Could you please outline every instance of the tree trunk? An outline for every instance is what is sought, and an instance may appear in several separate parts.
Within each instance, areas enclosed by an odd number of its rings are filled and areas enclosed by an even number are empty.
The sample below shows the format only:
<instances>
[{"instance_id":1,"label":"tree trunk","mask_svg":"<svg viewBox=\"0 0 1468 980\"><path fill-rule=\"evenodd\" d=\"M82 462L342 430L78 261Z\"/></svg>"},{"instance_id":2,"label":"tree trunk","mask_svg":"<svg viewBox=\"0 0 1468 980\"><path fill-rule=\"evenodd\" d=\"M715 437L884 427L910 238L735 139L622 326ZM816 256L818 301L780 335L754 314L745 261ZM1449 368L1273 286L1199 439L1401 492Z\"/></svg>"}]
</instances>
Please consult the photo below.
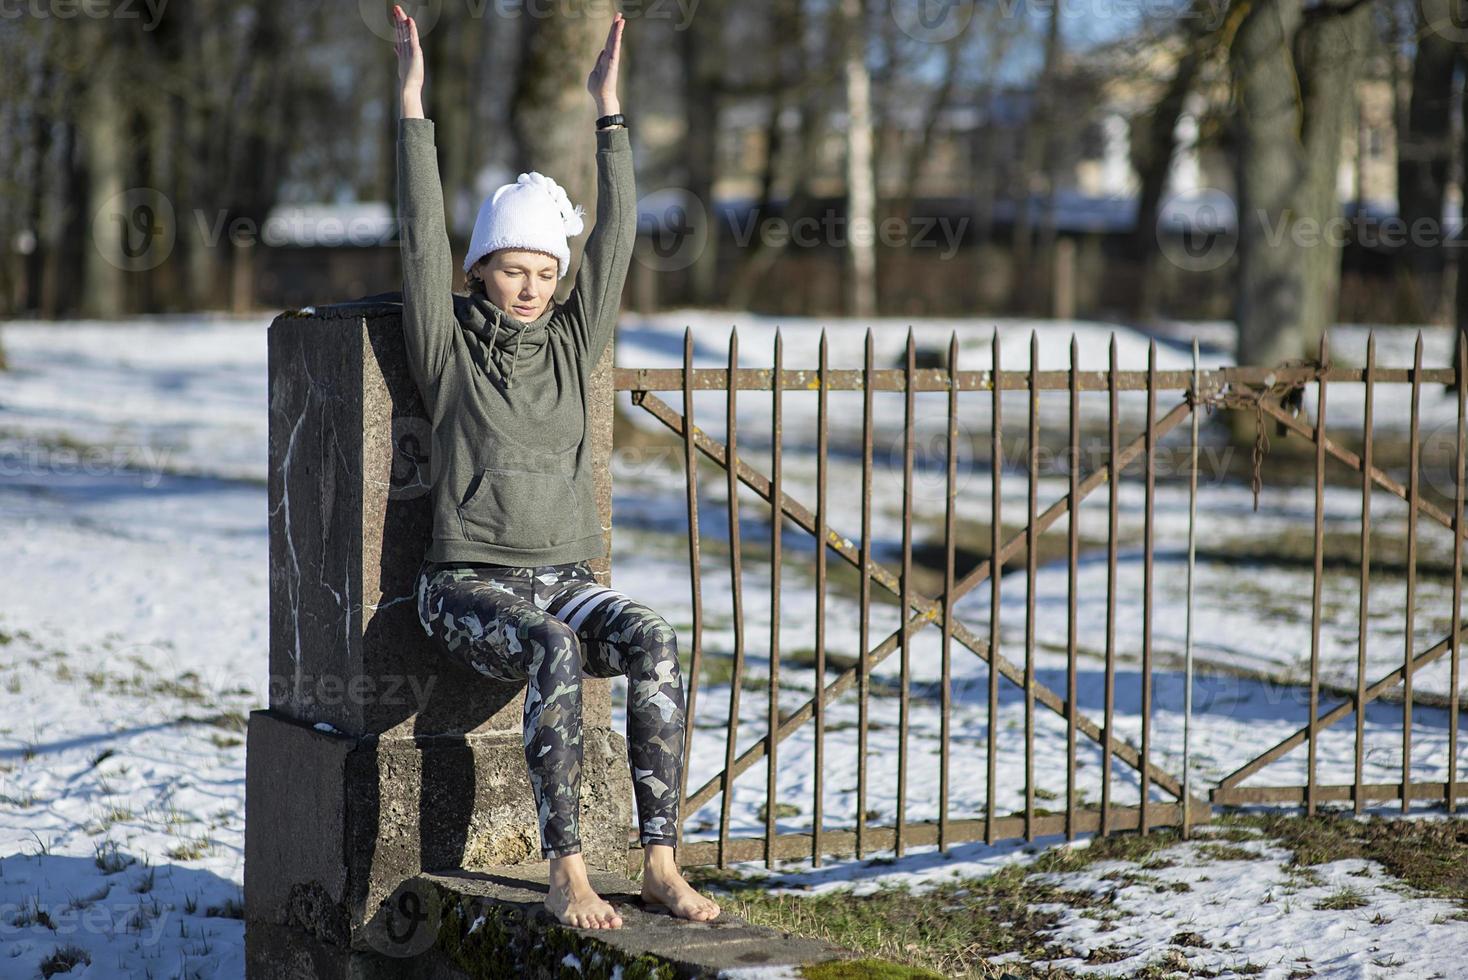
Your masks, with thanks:
<instances>
[{"instance_id":1,"label":"tree trunk","mask_svg":"<svg viewBox=\"0 0 1468 980\"><path fill-rule=\"evenodd\" d=\"M124 270L116 261L126 247L148 247L139 237L151 235L151 231L135 227L134 220L146 220L146 212L126 208L117 215L98 212L125 190L124 171L123 110L119 100L117 80L110 58L105 53L95 67L79 113L87 180L84 216L97 216L97 220L85 222L91 246L83 249L81 312L88 317L116 317L124 312Z\"/></svg>"},{"instance_id":2,"label":"tree trunk","mask_svg":"<svg viewBox=\"0 0 1468 980\"><path fill-rule=\"evenodd\" d=\"M1456 45L1424 25L1419 10L1416 54L1413 62L1411 95L1407 113L1407 125L1398 142L1397 189L1400 215L1407 231L1406 242L1401 254L1408 283L1408 296L1414 310L1412 320L1433 321L1440 315L1445 257L1440 240L1443 205L1452 153L1452 127L1451 108ZM1427 239L1412 231L1420 226L1435 237Z\"/></svg>"},{"instance_id":3,"label":"tree trunk","mask_svg":"<svg viewBox=\"0 0 1468 980\"><path fill-rule=\"evenodd\" d=\"M1131 253L1138 280L1133 311L1138 322L1151 322L1158 314L1157 276L1152 273L1159 256L1157 222L1176 150L1176 129L1197 76L1200 63L1198 38L1191 35L1164 94L1145 119L1145 137L1133 155L1140 184L1136 222L1133 232Z\"/></svg>"},{"instance_id":4,"label":"tree trunk","mask_svg":"<svg viewBox=\"0 0 1468 980\"><path fill-rule=\"evenodd\" d=\"M1239 26L1230 52L1235 90L1238 261L1235 300L1239 363L1266 365L1303 354L1303 256L1289 241L1290 227L1276 243L1269 239L1276 223L1290 224L1292 209L1304 177L1304 161L1298 139L1299 112L1291 54L1293 38L1302 20L1301 0L1255 0Z\"/></svg>"},{"instance_id":5,"label":"tree trunk","mask_svg":"<svg viewBox=\"0 0 1468 980\"><path fill-rule=\"evenodd\" d=\"M875 316L877 308L875 253L876 212L871 115L871 95L865 49L868 34L864 0L842 0L847 117L847 224L844 240L850 258L847 303L848 315L864 319Z\"/></svg>"},{"instance_id":6,"label":"tree trunk","mask_svg":"<svg viewBox=\"0 0 1468 980\"><path fill-rule=\"evenodd\" d=\"M1237 363L1266 366L1316 355L1320 338L1334 319L1340 271L1338 174L1343 128L1356 106L1355 87L1368 39L1370 7L1365 5L1316 9L1306 16L1300 0L1255 0L1240 24L1230 51L1235 90L1235 163L1238 186L1238 261L1234 308L1238 332ZM1229 421L1235 440L1253 439L1254 422L1244 413L1230 413Z\"/></svg>"},{"instance_id":7,"label":"tree trunk","mask_svg":"<svg viewBox=\"0 0 1468 980\"><path fill-rule=\"evenodd\" d=\"M722 25L726 9L724 0L715 0L702 4L699 15L681 33L680 56L683 68L684 149L687 192L702 205L709 225L705 247L690 267L689 300L693 306L715 305L719 256L725 231L714 198L714 184L717 177L717 149L720 100L719 79L723 70Z\"/></svg>"}]
</instances>

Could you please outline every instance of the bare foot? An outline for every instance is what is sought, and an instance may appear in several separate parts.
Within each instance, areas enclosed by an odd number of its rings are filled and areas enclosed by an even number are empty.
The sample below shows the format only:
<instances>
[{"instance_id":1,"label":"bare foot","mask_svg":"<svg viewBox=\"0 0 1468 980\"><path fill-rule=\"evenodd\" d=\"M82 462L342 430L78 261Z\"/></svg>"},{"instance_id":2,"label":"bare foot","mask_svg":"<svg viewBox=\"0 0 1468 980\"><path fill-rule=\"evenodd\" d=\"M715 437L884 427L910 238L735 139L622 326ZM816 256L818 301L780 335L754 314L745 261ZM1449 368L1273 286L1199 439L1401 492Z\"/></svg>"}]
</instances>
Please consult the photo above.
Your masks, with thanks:
<instances>
[{"instance_id":1,"label":"bare foot","mask_svg":"<svg viewBox=\"0 0 1468 980\"><path fill-rule=\"evenodd\" d=\"M716 918L720 913L719 905L696 891L682 876L673 860L669 857L661 860L649 860L644 866L641 888L641 897L645 902L666 906L673 915L696 921L708 921ZM661 845L648 845L649 851L666 848L671 854L672 848Z\"/></svg>"},{"instance_id":2,"label":"bare foot","mask_svg":"<svg viewBox=\"0 0 1468 980\"><path fill-rule=\"evenodd\" d=\"M577 854L551 861L548 893L544 905L561 923L580 928L618 928L622 926L622 918L609 903L599 897L589 882L581 856Z\"/></svg>"}]
</instances>

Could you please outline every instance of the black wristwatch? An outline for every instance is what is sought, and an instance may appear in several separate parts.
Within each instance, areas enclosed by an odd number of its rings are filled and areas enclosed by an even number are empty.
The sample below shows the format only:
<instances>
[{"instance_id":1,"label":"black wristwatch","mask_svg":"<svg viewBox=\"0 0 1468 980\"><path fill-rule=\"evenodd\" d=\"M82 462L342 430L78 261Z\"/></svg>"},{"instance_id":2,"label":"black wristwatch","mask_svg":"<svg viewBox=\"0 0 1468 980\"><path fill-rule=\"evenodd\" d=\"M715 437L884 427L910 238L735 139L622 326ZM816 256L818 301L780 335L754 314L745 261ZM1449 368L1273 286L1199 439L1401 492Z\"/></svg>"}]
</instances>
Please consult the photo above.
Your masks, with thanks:
<instances>
[{"instance_id":1,"label":"black wristwatch","mask_svg":"<svg viewBox=\"0 0 1468 980\"><path fill-rule=\"evenodd\" d=\"M623 113L616 113L603 116L597 119L595 123L595 128L599 130L610 126L619 125L626 127L626 121Z\"/></svg>"}]
</instances>

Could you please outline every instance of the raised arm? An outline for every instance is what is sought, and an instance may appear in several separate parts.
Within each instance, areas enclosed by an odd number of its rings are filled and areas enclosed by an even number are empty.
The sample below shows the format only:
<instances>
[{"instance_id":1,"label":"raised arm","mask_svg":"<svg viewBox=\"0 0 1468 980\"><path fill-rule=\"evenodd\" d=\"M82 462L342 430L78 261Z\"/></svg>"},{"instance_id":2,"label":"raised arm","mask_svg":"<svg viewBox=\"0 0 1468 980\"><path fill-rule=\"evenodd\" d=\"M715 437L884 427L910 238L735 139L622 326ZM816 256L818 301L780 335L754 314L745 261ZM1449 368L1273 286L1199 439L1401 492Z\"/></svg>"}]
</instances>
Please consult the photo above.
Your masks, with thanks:
<instances>
[{"instance_id":1,"label":"raised arm","mask_svg":"<svg viewBox=\"0 0 1468 980\"><path fill-rule=\"evenodd\" d=\"M621 298L636 236L637 202L629 136L625 126L617 125L596 131L597 198L595 224L588 237L572 289L565 306L567 328L590 366L595 367L612 338L620 310ZM586 82L595 102L597 118L622 111L616 93L622 32L626 21L619 12L614 16L605 44Z\"/></svg>"},{"instance_id":2,"label":"raised arm","mask_svg":"<svg viewBox=\"0 0 1468 980\"><path fill-rule=\"evenodd\" d=\"M403 281L403 330L411 371L425 398L431 402L436 395L438 380L452 350L455 323L451 290L452 261L436 154L433 122L424 117L422 103L424 60L416 23L397 6L393 7L400 85L400 112L396 145L398 213Z\"/></svg>"}]
</instances>

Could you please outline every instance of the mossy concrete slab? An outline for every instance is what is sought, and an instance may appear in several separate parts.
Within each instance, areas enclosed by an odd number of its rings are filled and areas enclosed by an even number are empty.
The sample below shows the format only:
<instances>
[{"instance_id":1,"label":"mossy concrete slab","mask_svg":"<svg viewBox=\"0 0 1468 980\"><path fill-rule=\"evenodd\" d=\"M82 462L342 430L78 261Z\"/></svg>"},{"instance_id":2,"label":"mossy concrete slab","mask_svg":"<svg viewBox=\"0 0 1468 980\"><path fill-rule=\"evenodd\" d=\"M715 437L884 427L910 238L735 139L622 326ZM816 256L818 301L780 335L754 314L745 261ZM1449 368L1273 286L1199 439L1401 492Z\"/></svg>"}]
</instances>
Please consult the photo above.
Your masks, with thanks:
<instances>
[{"instance_id":1,"label":"mossy concrete slab","mask_svg":"<svg viewBox=\"0 0 1468 980\"><path fill-rule=\"evenodd\" d=\"M853 952L825 942L749 923L724 909L716 920L701 923L673 916L665 907L643 903L638 883L611 872L589 871L592 885L620 914L624 925L615 929L575 928L560 924L543 905L547 890L548 863L485 870L426 873L416 880L435 889L434 904L440 919L436 949L468 976L652 978L718 977L731 971L752 970L795 976L799 966L856 958Z\"/></svg>"}]
</instances>

